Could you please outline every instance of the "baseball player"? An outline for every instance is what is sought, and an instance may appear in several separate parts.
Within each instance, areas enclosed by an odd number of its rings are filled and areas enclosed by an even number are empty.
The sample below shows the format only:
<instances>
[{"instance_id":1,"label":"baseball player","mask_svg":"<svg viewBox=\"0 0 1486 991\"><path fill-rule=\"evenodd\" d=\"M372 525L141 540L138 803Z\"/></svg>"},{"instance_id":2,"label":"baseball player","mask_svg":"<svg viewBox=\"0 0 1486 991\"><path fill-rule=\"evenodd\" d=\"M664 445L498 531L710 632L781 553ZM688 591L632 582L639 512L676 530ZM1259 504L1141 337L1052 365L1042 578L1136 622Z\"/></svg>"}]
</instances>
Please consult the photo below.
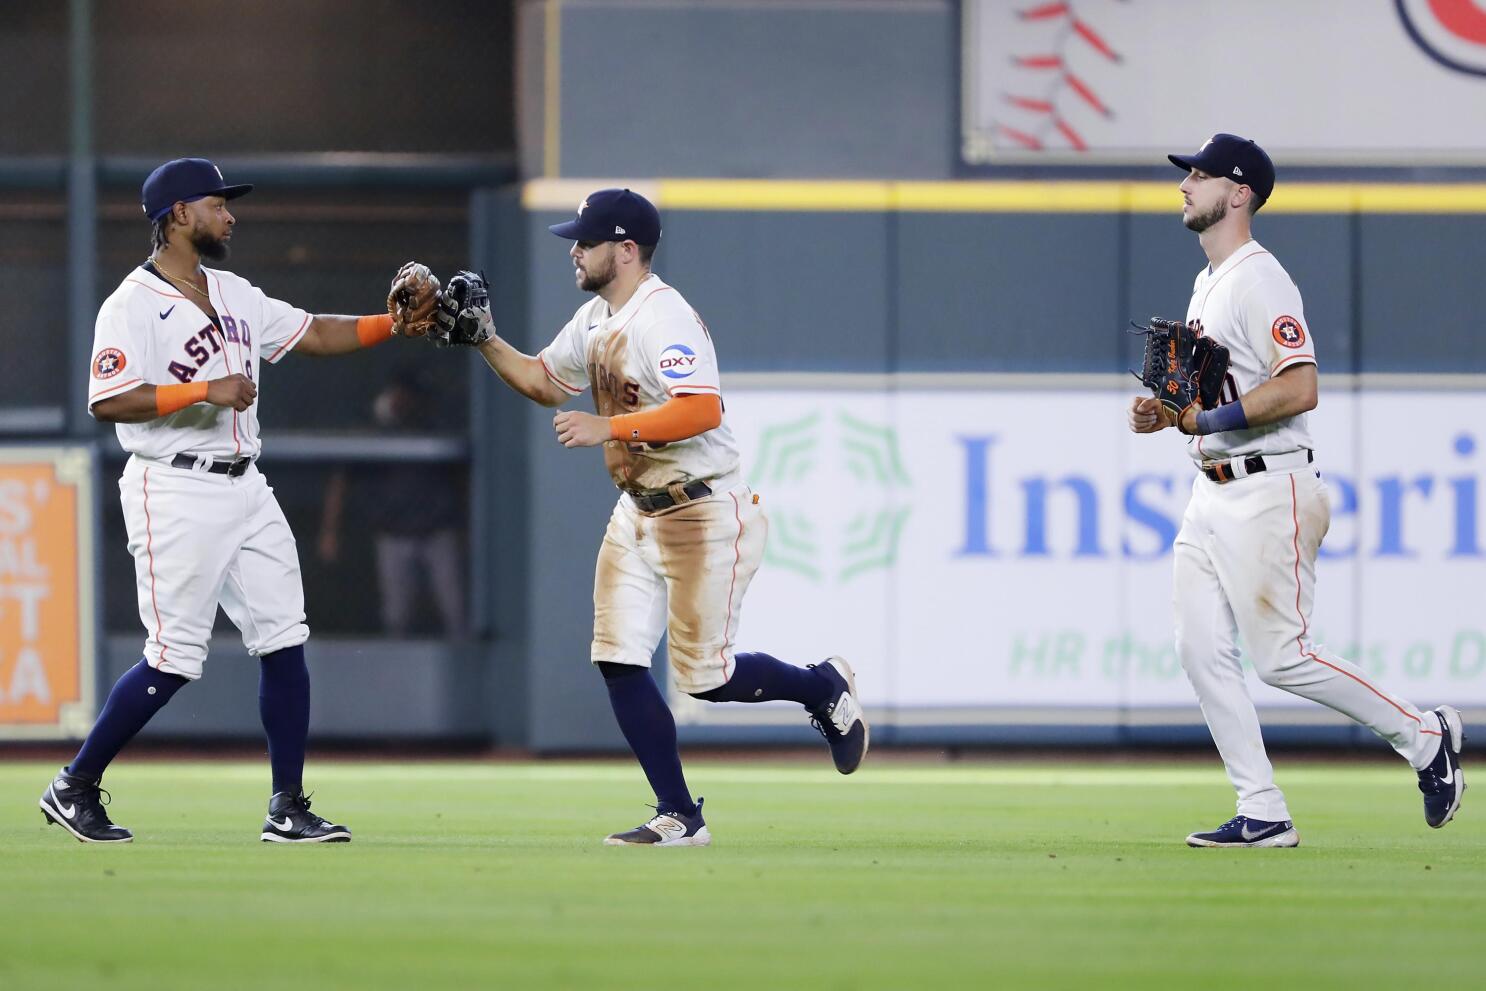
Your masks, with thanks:
<instances>
[{"instance_id":1,"label":"baseball player","mask_svg":"<svg viewBox=\"0 0 1486 991\"><path fill-rule=\"evenodd\" d=\"M525 355L494 334L488 306L475 306L456 315L447 303L440 308L440 332L476 326L453 343L476 344L492 369L518 393L552 408L591 388L598 414L564 410L553 418L558 441L568 448L602 446L606 467L620 492L599 552L594 583L595 620L591 659L603 675L617 721L657 797L656 813L646 824L607 837L609 845L704 846L711 842L698 797L694 802L681 769L674 718L648 667L662 632L668 630L671 671L679 689L706 702L786 700L802 703L828 743L838 772L852 774L868 750L869 738L850 665L838 656L801 669L762 653L735 653L734 643L743 597L763 555L768 526L758 500L740 474L737 447L724 420L716 355L707 328L681 295L651 271L651 259L661 237L660 214L647 199L627 189L604 189L587 196L574 219L549 229L574 243L570 251L579 288L594 295L539 355ZM444 296L456 295L456 275Z\"/></svg>"},{"instance_id":2,"label":"baseball player","mask_svg":"<svg viewBox=\"0 0 1486 991\"><path fill-rule=\"evenodd\" d=\"M1272 193L1275 173L1269 156L1251 140L1220 132L1193 154L1168 156L1187 176L1181 183L1184 226L1197 233L1209 263L1196 277L1186 322L1229 350L1231 359L1219 406L1208 411L1193 403L1175 417L1152 397L1135 398L1127 414L1131 431L1148 434L1174 425L1184 434L1197 469L1189 505L1173 551L1177 651L1237 794L1237 815L1218 828L1186 837L1193 847L1294 847L1300 842L1283 794L1275 783L1253 704L1246 690L1236 638L1241 636L1258 676L1266 683L1340 711L1388 741L1417 771L1427 825L1440 828L1454 817L1465 785L1459 759L1464 731L1458 710L1446 705L1424 713L1310 638L1318 549L1330 523L1330 501L1315 460L1306 414L1317 405L1316 349L1297 288L1275 257L1251 237L1251 218Z\"/></svg>"},{"instance_id":3,"label":"baseball player","mask_svg":"<svg viewBox=\"0 0 1486 991\"><path fill-rule=\"evenodd\" d=\"M132 832L111 822L102 804L101 776L118 752L181 687L200 677L219 603L240 631L249 653L260 658L259 706L269 748L273 787L261 840L286 843L350 841L351 831L312 812L301 783L310 710L310 687L303 646L308 636L295 541L271 489L254 463L261 450L256 404L260 368L291 353L333 356L379 343L404 327L390 314L362 317L314 315L271 297L231 272L201 265L226 261L235 221L227 202L250 192L252 185L228 185L211 161L179 158L154 169L142 186L142 206L152 225L152 252L105 301L98 315L90 370L89 410L96 419L116 423L120 445L131 454L119 483L129 547L136 563L138 609L147 634L142 659L119 679L76 757L58 773L39 800L44 817L83 842L127 843ZM425 284L421 289L430 315L433 299Z\"/></svg>"}]
</instances>

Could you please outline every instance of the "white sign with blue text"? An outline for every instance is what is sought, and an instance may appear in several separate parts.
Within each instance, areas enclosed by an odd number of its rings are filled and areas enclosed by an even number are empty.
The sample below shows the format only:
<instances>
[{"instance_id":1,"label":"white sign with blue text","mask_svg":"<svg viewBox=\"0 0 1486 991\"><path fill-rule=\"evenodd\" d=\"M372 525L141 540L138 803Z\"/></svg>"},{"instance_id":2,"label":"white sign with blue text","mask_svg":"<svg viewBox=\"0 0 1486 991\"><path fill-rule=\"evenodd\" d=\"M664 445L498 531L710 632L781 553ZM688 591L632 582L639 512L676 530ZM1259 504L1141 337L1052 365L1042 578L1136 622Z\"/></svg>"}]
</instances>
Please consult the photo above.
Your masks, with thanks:
<instances>
[{"instance_id":1,"label":"white sign with blue text","mask_svg":"<svg viewBox=\"0 0 1486 991\"><path fill-rule=\"evenodd\" d=\"M803 391L738 390L728 393L727 416L743 452L743 466L771 522L767 556L745 602L739 645L802 664L840 653L854 663L866 705L923 714L954 712L954 721L1016 709L1197 710L1172 646L1171 548L1195 475L1184 438L1172 431L1136 437L1124 425L1129 392ZM1312 420L1316 465L1331 488L1334 516L1321 556L1312 630L1394 692L1419 704L1486 705L1486 558L1480 524L1486 393L1431 393L1428 419L1418 417L1418 393L1327 393ZM687 719L747 721L749 707L683 707ZM1251 678L1251 690L1261 706L1314 707Z\"/></svg>"}]
</instances>

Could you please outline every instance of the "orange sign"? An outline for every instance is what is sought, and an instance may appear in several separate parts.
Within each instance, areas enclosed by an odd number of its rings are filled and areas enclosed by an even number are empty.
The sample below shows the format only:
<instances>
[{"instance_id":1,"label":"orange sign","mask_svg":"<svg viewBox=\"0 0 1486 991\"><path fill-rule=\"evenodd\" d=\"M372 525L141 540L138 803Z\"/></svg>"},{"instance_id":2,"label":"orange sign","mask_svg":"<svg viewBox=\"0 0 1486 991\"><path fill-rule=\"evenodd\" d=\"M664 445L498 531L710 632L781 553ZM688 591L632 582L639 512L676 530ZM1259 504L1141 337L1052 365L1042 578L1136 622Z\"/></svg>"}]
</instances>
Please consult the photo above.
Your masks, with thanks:
<instances>
[{"instance_id":1,"label":"orange sign","mask_svg":"<svg viewBox=\"0 0 1486 991\"><path fill-rule=\"evenodd\" d=\"M93 690L94 618L92 540L92 460L86 449L0 448L0 738L67 736L85 732L92 718Z\"/></svg>"}]
</instances>

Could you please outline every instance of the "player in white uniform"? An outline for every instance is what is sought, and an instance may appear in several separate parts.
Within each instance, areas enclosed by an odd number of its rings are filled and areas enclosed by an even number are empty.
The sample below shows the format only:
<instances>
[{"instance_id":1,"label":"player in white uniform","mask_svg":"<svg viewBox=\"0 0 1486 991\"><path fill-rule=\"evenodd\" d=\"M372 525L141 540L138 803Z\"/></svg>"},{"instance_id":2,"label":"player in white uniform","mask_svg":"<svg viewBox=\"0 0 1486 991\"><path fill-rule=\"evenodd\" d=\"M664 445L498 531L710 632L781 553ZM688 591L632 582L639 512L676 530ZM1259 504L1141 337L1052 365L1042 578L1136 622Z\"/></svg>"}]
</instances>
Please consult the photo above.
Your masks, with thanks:
<instances>
[{"instance_id":1,"label":"player in white uniform","mask_svg":"<svg viewBox=\"0 0 1486 991\"><path fill-rule=\"evenodd\" d=\"M753 702L784 699L802 703L827 740L840 773L854 772L868 748L868 729L856 698L853 670L839 657L801 669L760 653L736 653L733 646L744 594L762 558L768 526L739 469L738 451L723 416L718 367L709 331L679 293L650 271L650 260L661 235L659 213L647 199L626 189L605 189L586 197L574 220L551 227L553 233L576 242L571 250L578 287L595 294L540 354L529 357L495 336L480 346L484 358L508 385L537 402L555 407L591 387L598 415L564 410L553 419L558 440L567 447L603 446L606 466L620 493L599 553L594 584L595 625L590 659L603 673L617 720L657 796L656 815L645 824L606 838L613 845L705 845L711 840L697 799L694 803L681 769L674 718L648 668L662 632L669 631L669 659L677 687L702 700Z\"/></svg>"},{"instance_id":2,"label":"player in white uniform","mask_svg":"<svg viewBox=\"0 0 1486 991\"><path fill-rule=\"evenodd\" d=\"M1136 398L1129 409L1129 426L1140 434L1175 425L1189 436L1189 452L1198 467L1191 499L1173 551L1177 651L1237 794L1237 815L1217 829L1188 836L1189 846L1293 847L1300 842L1283 795L1275 783L1253 704L1247 692L1236 637L1241 636L1251 662L1263 682L1336 709L1386 739L1417 771L1428 825L1440 828L1454 816L1465 784L1458 760L1463 734L1459 712L1447 705L1424 713L1310 637L1317 551L1330 523L1330 501L1315 462L1306 414L1317 405L1317 372L1314 343L1298 290L1278 261L1250 236L1251 217L1272 193L1275 172L1268 156L1253 141L1218 133L1192 156L1168 156L1185 172L1183 224L1197 233L1210 264L1197 275L1186 321L1229 349L1231 362L1219 407L1208 412L1191 405L1175 420L1151 397Z\"/></svg>"},{"instance_id":3,"label":"player in white uniform","mask_svg":"<svg viewBox=\"0 0 1486 991\"><path fill-rule=\"evenodd\" d=\"M311 812L301 784L311 696L303 646L308 636L295 540L265 478L253 464L261 451L256 401L260 368L289 354L342 354L385 340L393 331L393 318L312 315L266 294L233 273L199 264L226 260L234 222L226 202L252 190L252 185L226 185L219 170L203 158L167 162L149 175L142 188L143 209L153 224L153 252L105 301L97 317L88 406L96 419L116 423L120 445L131 454L119 483L130 551L135 558L139 612L147 634L142 660L119 679L78 755L45 790L40 803L44 816L84 842L130 842L131 831L110 822L101 802L99 780L112 759L180 687L200 677L219 602L241 633L248 652L260 658L260 711L268 742L274 787L261 839L276 842L350 841L350 831Z\"/></svg>"}]
</instances>

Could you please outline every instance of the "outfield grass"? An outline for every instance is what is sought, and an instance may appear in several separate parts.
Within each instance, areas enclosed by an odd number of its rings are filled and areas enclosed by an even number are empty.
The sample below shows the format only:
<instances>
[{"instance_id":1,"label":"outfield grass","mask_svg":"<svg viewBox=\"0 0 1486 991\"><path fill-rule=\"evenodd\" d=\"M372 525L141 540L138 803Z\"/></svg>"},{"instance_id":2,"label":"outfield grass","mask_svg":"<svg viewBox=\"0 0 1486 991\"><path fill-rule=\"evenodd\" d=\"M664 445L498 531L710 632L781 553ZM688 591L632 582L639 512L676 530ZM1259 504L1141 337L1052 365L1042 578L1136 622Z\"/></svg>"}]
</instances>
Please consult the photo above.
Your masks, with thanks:
<instances>
[{"instance_id":1,"label":"outfield grass","mask_svg":"<svg viewBox=\"0 0 1486 991\"><path fill-rule=\"evenodd\" d=\"M137 833L132 846L84 846L44 823L35 803L55 766L14 762L0 768L0 989L20 989L535 988L820 988L1467 988L1486 975L1486 821L1467 801L1458 820L1439 832L1424 827L1411 772L1400 765L1283 765L1280 773L1304 840L1300 850L1189 851L1181 837L1227 818L1232 794L1216 765L870 764L850 779L813 765L691 761L690 781L704 796L715 845L706 849L604 848L602 835L645 819L643 780L628 764L315 764L315 809L354 828L354 843L294 848L257 841L266 799L262 764L130 762L127 756L108 774L114 817Z\"/></svg>"}]
</instances>

